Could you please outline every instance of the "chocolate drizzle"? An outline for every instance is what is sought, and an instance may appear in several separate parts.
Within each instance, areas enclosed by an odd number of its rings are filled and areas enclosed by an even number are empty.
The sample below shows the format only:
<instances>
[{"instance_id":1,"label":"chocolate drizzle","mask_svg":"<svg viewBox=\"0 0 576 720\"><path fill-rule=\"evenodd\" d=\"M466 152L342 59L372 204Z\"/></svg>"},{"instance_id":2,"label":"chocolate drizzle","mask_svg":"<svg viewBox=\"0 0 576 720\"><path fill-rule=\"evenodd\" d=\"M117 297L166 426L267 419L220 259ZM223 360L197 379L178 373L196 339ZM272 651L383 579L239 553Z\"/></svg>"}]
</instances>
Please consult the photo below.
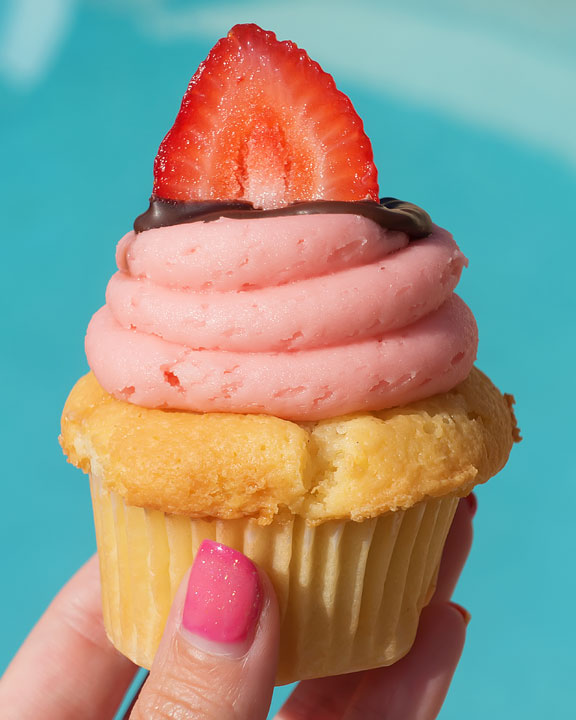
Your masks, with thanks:
<instances>
[{"instance_id":1,"label":"chocolate drizzle","mask_svg":"<svg viewBox=\"0 0 576 720\"><path fill-rule=\"evenodd\" d=\"M343 201L323 201L297 202L285 207L268 210L255 209L251 203L246 201L204 201L184 202L168 200L152 196L148 210L136 218L133 229L138 233L151 229L193 222L210 222L223 217L234 219L281 217L295 215L324 214L353 214L367 217L386 229L405 232L412 239L424 238L432 232L432 222L428 214L417 205L392 198L381 198L379 203L372 201L347 202Z\"/></svg>"}]
</instances>

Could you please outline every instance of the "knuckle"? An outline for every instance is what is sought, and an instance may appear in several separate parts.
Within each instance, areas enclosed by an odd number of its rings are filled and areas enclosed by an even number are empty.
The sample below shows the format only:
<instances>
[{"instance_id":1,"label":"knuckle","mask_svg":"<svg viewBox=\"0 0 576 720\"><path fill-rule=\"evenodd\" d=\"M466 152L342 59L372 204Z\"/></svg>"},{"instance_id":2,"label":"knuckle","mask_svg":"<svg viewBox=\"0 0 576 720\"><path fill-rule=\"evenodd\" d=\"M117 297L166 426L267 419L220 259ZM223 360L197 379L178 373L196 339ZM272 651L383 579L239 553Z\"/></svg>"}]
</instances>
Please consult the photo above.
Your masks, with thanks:
<instances>
[{"instance_id":1,"label":"knuckle","mask_svg":"<svg viewBox=\"0 0 576 720\"><path fill-rule=\"evenodd\" d=\"M235 704L235 693L231 692L212 669L198 666L186 661L182 662L182 657L179 666L166 668L156 677L151 676L144 687L131 715L131 720L238 720Z\"/></svg>"},{"instance_id":2,"label":"knuckle","mask_svg":"<svg viewBox=\"0 0 576 720\"><path fill-rule=\"evenodd\" d=\"M80 637L98 650L107 650L109 646L106 636L101 615L99 611L95 611L82 605L76 597L70 598L58 595L52 603L52 608L59 618L61 623L71 632Z\"/></svg>"}]
</instances>

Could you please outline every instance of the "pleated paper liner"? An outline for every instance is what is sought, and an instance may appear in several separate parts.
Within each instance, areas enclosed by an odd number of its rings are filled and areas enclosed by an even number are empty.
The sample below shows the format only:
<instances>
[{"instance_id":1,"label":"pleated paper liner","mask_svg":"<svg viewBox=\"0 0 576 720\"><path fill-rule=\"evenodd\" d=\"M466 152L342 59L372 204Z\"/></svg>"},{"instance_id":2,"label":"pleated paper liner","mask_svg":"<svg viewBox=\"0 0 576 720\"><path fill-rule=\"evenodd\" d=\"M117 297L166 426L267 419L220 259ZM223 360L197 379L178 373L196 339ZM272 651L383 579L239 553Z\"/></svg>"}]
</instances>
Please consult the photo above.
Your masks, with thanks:
<instances>
[{"instance_id":1,"label":"pleated paper liner","mask_svg":"<svg viewBox=\"0 0 576 720\"><path fill-rule=\"evenodd\" d=\"M431 598L445 540L459 499L450 497L423 501L407 511L391 512L365 522L331 521L312 528L299 516L278 519L264 528L251 519L225 520L200 520L127 505L119 495L104 490L98 478L92 476L91 485L102 580L104 622L112 644L137 664L149 669L159 643L173 597L202 540L213 539L243 552L269 574L277 593L282 616L280 657L277 685L303 679L345 673L394 663L409 651L415 637L420 611Z\"/></svg>"}]
</instances>

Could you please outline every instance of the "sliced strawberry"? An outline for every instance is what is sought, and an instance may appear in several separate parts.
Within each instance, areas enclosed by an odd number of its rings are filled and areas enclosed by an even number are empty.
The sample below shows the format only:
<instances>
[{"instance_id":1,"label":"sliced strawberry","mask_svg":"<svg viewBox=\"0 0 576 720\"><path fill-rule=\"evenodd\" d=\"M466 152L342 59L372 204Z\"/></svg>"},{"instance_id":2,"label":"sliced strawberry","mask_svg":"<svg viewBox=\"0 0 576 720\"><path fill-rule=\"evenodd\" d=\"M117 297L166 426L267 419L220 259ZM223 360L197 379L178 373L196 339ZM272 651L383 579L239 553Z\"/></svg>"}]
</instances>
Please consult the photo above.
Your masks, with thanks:
<instances>
[{"instance_id":1,"label":"sliced strawberry","mask_svg":"<svg viewBox=\"0 0 576 720\"><path fill-rule=\"evenodd\" d=\"M266 32L254 24L236 25L226 37L219 40L191 80L174 124L162 142L154 166L156 197L180 201L209 200L243 200L252 202L255 207L268 209L300 201L323 200L357 201L378 199L377 171L374 165L371 144L349 99L336 88L333 78L291 41L279 42L273 32Z\"/></svg>"}]
</instances>

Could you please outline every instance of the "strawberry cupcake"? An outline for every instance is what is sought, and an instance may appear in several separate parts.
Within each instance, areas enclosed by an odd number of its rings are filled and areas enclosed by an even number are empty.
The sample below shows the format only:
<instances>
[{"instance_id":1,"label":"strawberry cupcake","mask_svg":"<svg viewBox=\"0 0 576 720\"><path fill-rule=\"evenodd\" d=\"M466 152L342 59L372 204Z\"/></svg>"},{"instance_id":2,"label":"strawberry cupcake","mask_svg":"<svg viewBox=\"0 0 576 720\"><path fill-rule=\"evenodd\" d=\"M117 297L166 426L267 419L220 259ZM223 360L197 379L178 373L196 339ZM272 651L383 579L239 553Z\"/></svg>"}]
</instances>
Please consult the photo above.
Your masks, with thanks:
<instances>
[{"instance_id":1,"label":"strawberry cupcake","mask_svg":"<svg viewBox=\"0 0 576 720\"><path fill-rule=\"evenodd\" d=\"M511 404L475 366L477 331L472 312L454 292L466 260L449 233L435 225L423 209L391 198L380 199L370 142L349 99L303 50L254 25L239 25L218 42L192 78L174 124L162 142L154 166L154 187L149 206L116 248L118 271L108 283L105 306L94 315L87 330L86 350L91 372L76 383L63 412L61 442L68 459L90 475L103 587L103 618L112 643L140 666L151 665L176 588L204 539L216 540L244 552L270 575L283 613L278 683L392 664L410 650L421 610L431 597L444 543L459 499L501 470L517 435Z\"/></svg>"}]
</instances>

